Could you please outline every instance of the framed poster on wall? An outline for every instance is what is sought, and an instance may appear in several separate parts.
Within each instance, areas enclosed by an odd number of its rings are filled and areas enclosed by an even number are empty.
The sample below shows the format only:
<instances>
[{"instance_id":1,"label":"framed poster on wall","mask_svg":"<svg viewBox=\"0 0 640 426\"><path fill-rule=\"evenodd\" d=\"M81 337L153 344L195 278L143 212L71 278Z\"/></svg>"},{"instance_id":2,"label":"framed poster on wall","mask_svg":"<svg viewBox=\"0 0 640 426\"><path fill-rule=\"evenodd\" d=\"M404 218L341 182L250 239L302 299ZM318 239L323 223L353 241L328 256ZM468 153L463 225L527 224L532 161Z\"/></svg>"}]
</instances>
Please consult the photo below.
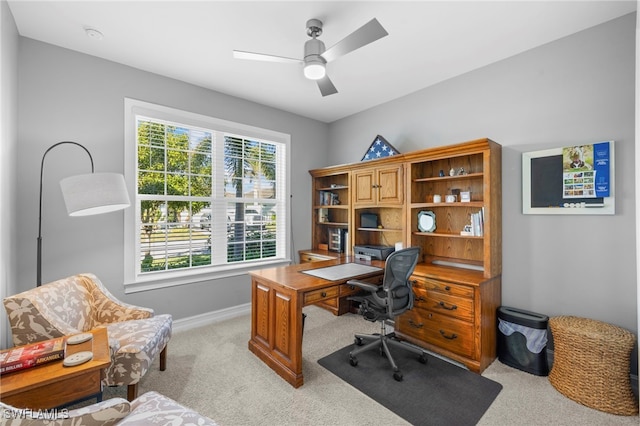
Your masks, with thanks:
<instances>
[{"instance_id":1,"label":"framed poster on wall","mask_svg":"<svg viewBox=\"0 0 640 426\"><path fill-rule=\"evenodd\" d=\"M614 178L614 141L605 141L592 144L571 146L523 153L522 158L523 214L615 215Z\"/></svg>"}]
</instances>

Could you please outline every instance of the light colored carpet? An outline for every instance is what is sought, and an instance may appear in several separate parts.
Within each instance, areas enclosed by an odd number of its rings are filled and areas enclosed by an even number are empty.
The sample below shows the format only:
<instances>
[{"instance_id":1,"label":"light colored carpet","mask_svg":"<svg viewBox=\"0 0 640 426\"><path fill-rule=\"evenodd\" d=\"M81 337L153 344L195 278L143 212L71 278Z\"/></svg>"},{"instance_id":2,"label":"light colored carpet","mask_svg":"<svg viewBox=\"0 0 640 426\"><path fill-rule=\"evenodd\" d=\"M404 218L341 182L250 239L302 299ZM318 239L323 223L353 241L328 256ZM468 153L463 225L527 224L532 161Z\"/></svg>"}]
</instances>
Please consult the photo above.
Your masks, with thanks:
<instances>
[{"instance_id":1,"label":"light colored carpet","mask_svg":"<svg viewBox=\"0 0 640 426\"><path fill-rule=\"evenodd\" d=\"M352 342L354 332L374 333L379 328L356 315L348 314L337 317L317 307L307 307L303 346L303 363L304 385L297 389L293 388L248 350L247 343L250 336L250 317L246 315L211 325L175 333L169 345L167 371L159 372L157 361L140 383L139 393L154 390L193 408L224 426L249 425L407 425L404 420L338 378L317 363L318 359L339 349ZM480 421L478 425L639 425L639 416L630 417L611 415L581 405L565 397L553 388L546 377L535 376L507 366L497 360L482 374L504 386L502 391ZM126 397L126 386L105 389L105 399L114 396Z\"/></svg>"}]
</instances>

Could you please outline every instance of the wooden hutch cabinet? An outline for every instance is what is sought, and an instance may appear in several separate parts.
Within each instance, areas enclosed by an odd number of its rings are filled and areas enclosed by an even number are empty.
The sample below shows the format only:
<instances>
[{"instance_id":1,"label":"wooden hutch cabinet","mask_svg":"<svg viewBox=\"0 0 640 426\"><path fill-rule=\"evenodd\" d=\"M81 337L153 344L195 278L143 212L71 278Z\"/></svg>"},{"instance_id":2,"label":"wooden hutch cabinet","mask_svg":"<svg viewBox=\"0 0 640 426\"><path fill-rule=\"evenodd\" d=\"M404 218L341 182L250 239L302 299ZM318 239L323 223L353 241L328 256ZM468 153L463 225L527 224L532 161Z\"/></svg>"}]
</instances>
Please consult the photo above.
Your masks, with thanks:
<instances>
[{"instance_id":1,"label":"wooden hutch cabinet","mask_svg":"<svg viewBox=\"0 0 640 426\"><path fill-rule=\"evenodd\" d=\"M413 343L462 363L473 371L481 373L497 356L497 310L501 303L502 240L501 235L501 146L487 138L463 143L421 150L382 159L310 171L314 190L312 229L313 250L300 252L309 255L328 255L316 249L326 243L327 227L343 227L348 234L346 254L350 253L352 246L364 244L393 246L397 242L421 248L421 259L412 276L415 299L414 308L396 319L395 330L397 335ZM341 207L326 206L319 202L321 191L337 192ZM378 228L362 227L360 221L361 213L376 213L380 222ZM343 301L337 296L333 310L337 315L346 312ZM456 200L448 203L446 196L456 194ZM461 201L462 193L468 193L469 199ZM434 195L439 195L441 200L434 203ZM424 216L429 216L425 222L418 220Z\"/></svg>"},{"instance_id":2,"label":"wooden hutch cabinet","mask_svg":"<svg viewBox=\"0 0 640 426\"><path fill-rule=\"evenodd\" d=\"M399 165L358 170L353 172L353 179L355 191L353 202L354 205L377 205L392 204L397 205L402 204L404 197L403 164Z\"/></svg>"},{"instance_id":3,"label":"wooden hutch cabinet","mask_svg":"<svg viewBox=\"0 0 640 426\"><path fill-rule=\"evenodd\" d=\"M312 248L307 250L299 250L300 263L312 262L333 259L348 255L352 246L351 239L351 191L351 171L347 168L336 167L310 171L312 178ZM332 298L326 299L316 304L339 316L349 311L349 302L346 298L357 291L342 285L340 291ZM336 250L331 238L342 238L340 250Z\"/></svg>"}]
</instances>

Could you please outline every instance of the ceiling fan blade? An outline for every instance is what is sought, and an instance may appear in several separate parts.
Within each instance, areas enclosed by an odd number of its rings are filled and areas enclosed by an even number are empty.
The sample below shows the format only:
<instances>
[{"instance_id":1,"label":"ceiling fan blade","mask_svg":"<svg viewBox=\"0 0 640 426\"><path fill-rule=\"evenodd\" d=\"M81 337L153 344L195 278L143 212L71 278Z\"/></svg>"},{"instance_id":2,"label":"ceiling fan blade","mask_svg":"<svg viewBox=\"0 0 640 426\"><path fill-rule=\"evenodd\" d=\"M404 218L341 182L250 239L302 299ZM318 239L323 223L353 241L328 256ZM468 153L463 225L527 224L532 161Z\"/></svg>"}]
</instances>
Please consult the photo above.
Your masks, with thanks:
<instances>
[{"instance_id":1,"label":"ceiling fan blade","mask_svg":"<svg viewBox=\"0 0 640 426\"><path fill-rule=\"evenodd\" d=\"M328 96L334 94L338 92L337 90L327 75L321 79L317 80L317 83L321 93L323 97Z\"/></svg>"},{"instance_id":2,"label":"ceiling fan blade","mask_svg":"<svg viewBox=\"0 0 640 426\"><path fill-rule=\"evenodd\" d=\"M252 60L273 62L288 63L302 63L302 60L298 59L291 58L257 53L235 50L234 49L233 54L234 58L239 59L243 59Z\"/></svg>"},{"instance_id":3,"label":"ceiling fan blade","mask_svg":"<svg viewBox=\"0 0 640 426\"><path fill-rule=\"evenodd\" d=\"M328 62L330 62L346 54L388 35L388 33L377 20L376 17L328 49L320 55Z\"/></svg>"}]
</instances>

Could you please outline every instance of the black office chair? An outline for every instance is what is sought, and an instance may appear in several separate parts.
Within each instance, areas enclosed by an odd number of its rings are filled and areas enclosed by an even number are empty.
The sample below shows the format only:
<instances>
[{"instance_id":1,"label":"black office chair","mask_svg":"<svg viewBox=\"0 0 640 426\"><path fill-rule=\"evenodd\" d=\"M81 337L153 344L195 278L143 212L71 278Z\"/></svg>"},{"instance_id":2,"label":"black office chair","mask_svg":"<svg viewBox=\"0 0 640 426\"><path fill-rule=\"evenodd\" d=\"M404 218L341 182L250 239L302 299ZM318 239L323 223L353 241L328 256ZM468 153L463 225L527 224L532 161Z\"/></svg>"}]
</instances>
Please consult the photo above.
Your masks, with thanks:
<instances>
[{"instance_id":1,"label":"black office chair","mask_svg":"<svg viewBox=\"0 0 640 426\"><path fill-rule=\"evenodd\" d=\"M353 296L348 299L360 302L359 313L367 320L372 322L379 321L381 325L381 333L371 335L355 334L355 344L359 346L349 353L350 364L355 367L358 363L356 356L360 353L377 347L382 356L386 356L394 371L393 378L400 382L403 377L389 350L389 345L411 351L419 356L418 360L423 364L427 362L427 352L418 347L397 339L394 332L386 334L386 322L412 308L413 304L413 294L410 278L417 263L420 252L420 247L411 247L391 253L386 260L384 276L382 286L356 280L350 280L346 284L358 286L370 294L363 296Z\"/></svg>"}]
</instances>

